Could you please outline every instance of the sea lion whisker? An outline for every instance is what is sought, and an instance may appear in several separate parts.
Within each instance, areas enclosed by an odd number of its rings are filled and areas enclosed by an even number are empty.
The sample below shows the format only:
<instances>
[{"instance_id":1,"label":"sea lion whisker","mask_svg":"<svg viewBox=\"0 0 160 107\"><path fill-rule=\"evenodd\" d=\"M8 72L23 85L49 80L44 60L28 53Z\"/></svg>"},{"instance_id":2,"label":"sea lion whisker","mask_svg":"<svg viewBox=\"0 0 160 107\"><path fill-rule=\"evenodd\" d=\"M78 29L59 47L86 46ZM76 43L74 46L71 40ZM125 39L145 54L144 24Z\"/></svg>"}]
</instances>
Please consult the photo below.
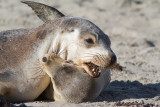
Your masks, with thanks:
<instances>
[{"instance_id":1,"label":"sea lion whisker","mask_svg":"<svg viewBox=\"0 0 160 107\"><path fill-rule=\"evenodd\" d=\"M33 66L35 67L29 68L28 69L41 70L42 70L42 66L40 64L36 66L37 65Z\"/></svg>"},{"instance_id":2,"label":"sea lion whisker","mask_svg":"<svg viewBox=\"0 0 160 107\"><path fill-rule=\"evenodd\" d=\"M40 73L41 75L43 72L43 70L41 68L40 70L36 70L38 71L36 72L32 75L37 76L38 73L38 77Z\"/></svg>"},{"instance_id":3,"label":"sea lion whisker","mask_svg":"<svg viewBox=\"0 0 160 107\"><path fill-rule=\"evenodd\" d=\"M79 58L83 59L87 59L85 58L89 59L93 59L93 56L80 56Z\"/></svg>"},{"instance_id":4,"label":"sea lion whisker","mask_svg":"<svg viewBox=\"0 0 160 107\"><path fill-rule=\"evenodd\" d=\"M62 49L58 52L58 56L63 55L65 52L66 54L66 49Z\"/></svg>"},{"instance_id":5,"label":"sea lion whisker","mask_svg":"<svg viewBox=\"0 0 160 107\"><path fill-rule=\"evenodd\" d=\"M81 56L82 58L85 57L94 57L92 56L87 55L89 56L87 56L86 54L85 56Z\"/></svg>"},{"instance_id":6,"label":"sea lion whisker","mask_svg":"<svg viewBox=\"0 0 160 107\"><path fill-rule=\"evenodd\" d=\"M94 56L98 54L96 53L92 54L94 53L83 53L86 54Z\"/></svg>"},{"instance_id":7,"label":"sea lion whisker","mask_svg":"<svg viewBox=\"0 0 160 107\"><path fill-rule=\"evenodd\" d=\"M42 69L38 67L35 67L31 69L38 70L42 70Z\"/></svg>"},{"instance_id":8,"label":"sea lion whisker","mask_svg":"<svg viewBox=\"0 0 160 107\"><path fill-rule=\"evenodd\" d=\"M34 80L34 81L38 79L40 79L46 75L44 73L43 75L39 75L31 78L29 78Z\"/></svg>"},{"instance_id":9,"label":"sea lion whisker","mask_svg":"<svg viewBox=\"0 0 160 107\"><path fill-rule=\"evenodd\" d=\"M103 62L103 65L105 65L106 59L103 57L105 56L98 53L98 56L95 56L100 58L102 59L100 60L102 64ZM100 56L101 57L99 57L99 56Z\"/></svg>"}]
</instances>

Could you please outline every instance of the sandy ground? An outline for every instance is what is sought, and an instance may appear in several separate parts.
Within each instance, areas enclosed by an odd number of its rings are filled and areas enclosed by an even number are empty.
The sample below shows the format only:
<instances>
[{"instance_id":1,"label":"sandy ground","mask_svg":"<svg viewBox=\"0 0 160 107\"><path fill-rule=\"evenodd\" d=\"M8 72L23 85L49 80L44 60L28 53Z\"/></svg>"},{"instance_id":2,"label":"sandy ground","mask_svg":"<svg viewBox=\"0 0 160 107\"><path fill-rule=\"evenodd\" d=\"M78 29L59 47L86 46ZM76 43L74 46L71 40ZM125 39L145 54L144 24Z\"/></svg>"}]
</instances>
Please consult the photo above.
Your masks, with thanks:
<instances>
[{"instance_id":1,"label":"sandy ground","mask_svg":"<svg viewBox=\"0 0 160 107\"><path fill-rule=\"evenodd\" d=\"M62 107L63 106L70 107L74 106L81 107L85 106L89 107L98 106L96 107L105 106L128 106L126 105L160 106L160 56L160 0L35 0L55 7L60 10L67 15L76 16L86 18L90 20L100 27L105 33L109 35L112 43L112 49L116 54L118 58L118 62L122 65L126 67L124 71L120 72L112 71L112 80L110 85L95 101L91 102L84 103L78 104L65 104L54 102L43 102L45 101L37 102L32 102L17 104L13 105L28 106L58 106ZM33 11L29 7L22 3L18 0L0 0L0 31L12 29L23 28L33 28L38 26L42 24L43 22L37 18Z\"/></svg>"}]
</instances>

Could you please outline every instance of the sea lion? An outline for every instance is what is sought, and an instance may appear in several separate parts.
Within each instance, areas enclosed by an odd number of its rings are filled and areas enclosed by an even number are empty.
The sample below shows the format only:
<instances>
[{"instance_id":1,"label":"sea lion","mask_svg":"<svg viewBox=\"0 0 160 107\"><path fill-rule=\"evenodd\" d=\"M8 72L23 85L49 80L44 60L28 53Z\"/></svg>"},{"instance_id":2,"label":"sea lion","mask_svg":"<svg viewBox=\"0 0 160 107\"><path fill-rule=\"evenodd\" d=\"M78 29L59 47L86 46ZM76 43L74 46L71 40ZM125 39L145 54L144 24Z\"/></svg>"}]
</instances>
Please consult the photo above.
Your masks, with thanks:
<instances>
[{"instance_id":1,"label":"sea lion","mask_svg":"<svg viewBox=\"0 0 160 107\"><path fill-rule=\"evenodd\" d=\"M97 82L98 80L102 78L93 78L86 73L83 68L80 67L76 65L72 62L70 61L66 61L55 54L46 54L42 59L40 63L42 67L43 71L45 71L49 76L53 85L54 92L53 95L52 95L55 100L59 102L79 103L92 100L99 96L100 92L98 91L99 86L99 82Z\"/></svg>"},{"instance_id":2,"label":"sea lion","mask_svg":"<svg viewBox=\"0 0 160 107\"><path fill-rule=\"evenodd\" d=\"M46 89L50 82L49 76L44 72L42 70L39 63L42 58L45 54L49 54L55 52L55 51L63 53L59 56L65 60L72 60L75 64L80 66L85 69L85 70L90 76L95 77L102 78L97 82L99 83L98 90L101 93L106 87L109 83L110 79L110 67L114 66L116 62L116 56L110 47L110 40L108 36L99 28L94 24L88 20L82 18L70 16L66 16L61 13L57 10L52 7L47 6L42 4L40 4L37 9L40 17L43 16L45 21L47 19L46 23L37 28L33 29L22 29L6 31L0 32L0 91L0 95L5 97L8 100L12 102L28 101L32 101L35 99ZM103 75L98 74L99 69L101 69ZM50 20L50 17L52 17L55 15L54 19ZM30 3L36 4L38 3L32 2L27 2ZM46 12L48 14L42 14ZM102 69L102 67L107 69Z\"/></svg>"},{"instance_id":3,"label":"sea lion","mask_svg":"<svg viewBox=\"0 0 160 107\"><path fill-rule=\"evenodd\" d=\"M85 23L85 21L83 22L83 26L87 26L82 29L80 27L81 32L78 33L82 33L82 39L85 40L86 44L84 43L86 46L87 44L89 45L84 48L89 48L85 51L90 51L90 53L84 53L89 55L87 56L89 57L85 58L81 58L81 60L75 61L79 63L77 64L83 66L88 74L93 77L97 77L101 74L97 72L100 70L98 68L99 64L98 64L100 59L97 58L101 57L97 55L100 53L96 53L96 51L93 52L93 55L90 55L92 52L92 46L97 48L97 45L105 45L104 48L108 48L108 52L107 53L109 57L106 57L106 54L100 54L102 55L101 58L102 59L100 63L101 63L100 67L101 66L106 67L106 69L111 68L115 65L117 59L116 56L110 48L110 41L107 35L104 34L96 25L92 26L89 24L93 24L92 22L88 23ZM38 17L43 21L46 22L51 21L58 17L68 17L70 16L66 16L56 9L52 7L39 3L31 1L22 1L22 3L24 3L31 7L35 12ZM101 36L101 40L100 41L104 41L106 42L105 44L101 44L99 41L100 38L99 34L104 36ZM71 32L75 30L72 28L66 28L67 29ZM92 61L90 60L89 56L93 56L95 57L90 59L92 59ZM102 49L102 53L107 51ZM78 26L79 26L77 22L75 22L77 27ZM87 57L83 55L79 57ZM82 21L84 20L81 18L82 20L78 20L80 21ZM72 24L73 24L73 22L69 22ZM78 44L76 42L75 46ZM82 61L82 59L86 60L84 61ZM78 47L74 47L73 49L76 48ZM64 32L62 29L62 33ZM69 35L65 33L63 33L67 35ZM88 30L89 27L90 31ZM88 20L84 19L85 20L87 21ZM89 33L85 33L88 32L89 31ZM97 44L98 41L99 43ZM107 61L102 61L105 60ZM56 17L55 15L56 13ZM67 37L69 36L65 36ZM82 48L81 50L83 50ZM103 63L103 65L101 64ZM101 33L103 34L100 34Z\"/></svg>"}]
</instances>

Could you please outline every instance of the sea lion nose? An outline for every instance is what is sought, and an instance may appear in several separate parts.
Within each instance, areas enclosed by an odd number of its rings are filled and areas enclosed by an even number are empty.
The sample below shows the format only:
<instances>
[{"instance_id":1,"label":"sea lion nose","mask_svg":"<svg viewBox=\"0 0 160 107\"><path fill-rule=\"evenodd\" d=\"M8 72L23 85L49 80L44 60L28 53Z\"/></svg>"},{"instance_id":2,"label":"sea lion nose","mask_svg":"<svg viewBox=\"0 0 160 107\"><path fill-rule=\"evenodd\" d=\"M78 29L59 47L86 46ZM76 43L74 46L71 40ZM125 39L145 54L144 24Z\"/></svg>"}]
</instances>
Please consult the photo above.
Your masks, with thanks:
<instances>
[{"instance_id":1,"label":"sea lion nose","mask_svg":"<svg viewBox=\"0 0 160 107\"><path fill-rule=\"evenodd\" d=\"M111 54L110 55L111 59L110 62L110 66L114 65L117 61L117 58L115 54L113 53Z\"/></svg>"}]
</instances>

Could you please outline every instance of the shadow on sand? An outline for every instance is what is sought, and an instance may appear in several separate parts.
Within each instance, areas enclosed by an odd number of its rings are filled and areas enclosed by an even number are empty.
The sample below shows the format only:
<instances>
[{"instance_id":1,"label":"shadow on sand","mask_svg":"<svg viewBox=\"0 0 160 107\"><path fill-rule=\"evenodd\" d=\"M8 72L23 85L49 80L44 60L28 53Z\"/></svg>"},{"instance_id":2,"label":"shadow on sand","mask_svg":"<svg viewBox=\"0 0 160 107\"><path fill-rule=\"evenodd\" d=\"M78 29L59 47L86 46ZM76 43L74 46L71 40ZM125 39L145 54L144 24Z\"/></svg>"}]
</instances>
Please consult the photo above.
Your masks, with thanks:
<instances>
[{"instance_id":1,"label":"shadow on sand","mask_svg":"<svg viewBox=\"0 0 160 107\"><path fill-rule=\"evenodd\" d=\"M125 99L136 98L134 99L147 98L154 98L156 96L160 96L160 83L151 84L147 84L143 85L143 84L137 81L132 81L134 82L128 81L127 82L121 81L114 81L112 82L111 82L109 86L96 100L97 101L109 101L107 102L116 101L120 101Z\"/></svg>"},{"instance_id":2,"label":"shadow on sand","mask_svg":"<svg viewBox=\"0 0 160 107\"><path fill-rule=\"evenodd\" d=\"M93 101L90 102L99 102L104 101L111 102L115 101L114 102L120 101L126 99L135 98L133 99L147 98L145 99L150 98L154 98L156 96L160 96L160 83L151 84L147 84L143 85L143 84L137 81L132 81L134 82L128 81L127 82L121 81L115 81L111 82L107 89L96 99ZM1 98L3 101L0 100L0 107L4 107L2 106L9 107L17 107L17 106L14 105L10 103L6 102L7 101L2 99L4 98ZM23 103L21 103L18 107L24 107L28 107ZM160 97L159 98L160 100Z\"/></svg>"}]
</instances>

